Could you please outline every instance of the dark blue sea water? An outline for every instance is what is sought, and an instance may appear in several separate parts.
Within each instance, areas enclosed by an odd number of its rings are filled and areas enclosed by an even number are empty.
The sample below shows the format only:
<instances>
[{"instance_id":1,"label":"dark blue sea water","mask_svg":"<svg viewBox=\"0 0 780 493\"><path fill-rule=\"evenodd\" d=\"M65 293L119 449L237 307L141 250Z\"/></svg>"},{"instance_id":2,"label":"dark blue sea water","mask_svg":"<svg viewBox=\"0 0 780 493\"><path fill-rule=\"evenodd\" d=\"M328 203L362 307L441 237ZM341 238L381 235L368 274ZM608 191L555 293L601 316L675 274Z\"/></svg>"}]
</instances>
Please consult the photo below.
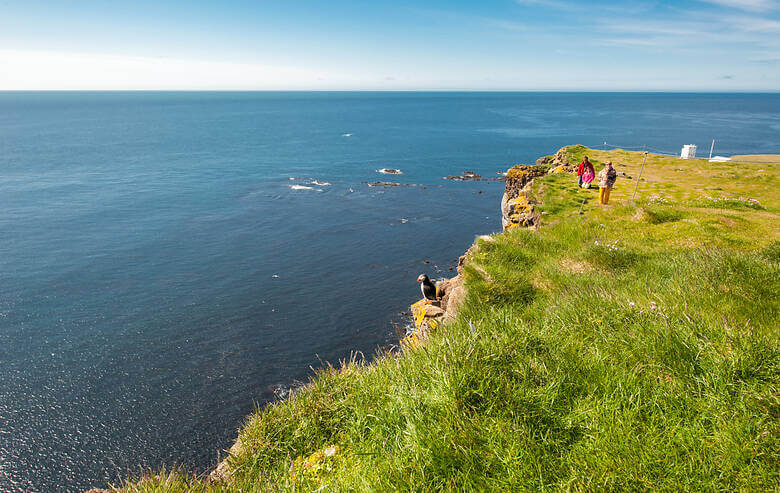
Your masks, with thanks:
<instances>
[{"instance_id":1,"label":"dark blue sea water","mask_svg":"<svg viewBox=\"0 0 780 493\"><path fill-rule=\"evenodd\" d=\"M518 162L528 163L567 144L643 146L674 153L684 144L697 143L701 156L716 138L716 154L780 152L780 95L698 94L433 93L0 93L0 491L79 491L151 467L180 463L200 472L215 464L220 450L230 446L244 417L323 363L396 342L391 322L419 295L415 277L423 271L441 277L478 234L498 231L501 182L447 182L440 177L472 169L488 178ZM370 188L362 182L379 180L421 185L388 189ZM379 168L401 168L403 176L379 175Z\"/></svg>"}]
</instances>

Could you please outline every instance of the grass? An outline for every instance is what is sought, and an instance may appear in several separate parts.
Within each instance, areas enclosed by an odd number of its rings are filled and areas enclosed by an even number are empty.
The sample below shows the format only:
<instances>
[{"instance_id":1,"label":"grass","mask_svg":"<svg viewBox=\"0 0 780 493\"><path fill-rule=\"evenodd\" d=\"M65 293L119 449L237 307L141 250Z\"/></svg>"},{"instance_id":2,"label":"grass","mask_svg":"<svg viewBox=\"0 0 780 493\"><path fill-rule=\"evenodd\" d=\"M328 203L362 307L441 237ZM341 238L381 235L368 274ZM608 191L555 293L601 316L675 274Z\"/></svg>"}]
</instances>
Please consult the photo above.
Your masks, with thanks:
<instances>
[{"instance_id":1,"label":"grass","mask_svg":"<svg viewBox=\"0 0 780 493\"><path fill-rule=\"evenodd\" d=\"M628 203L636 181L619 178L609 206L597 206L597 190L578 190L571 175L549 175L534 182L533 197L541 201L542 227L537 231L515 230L481 243L465 273L468 296L456 320L440 329L422 346L399 355L379 351L370 365L357 359L321 369L309 384L284 401L256 411L238 433L243 449L228 461L233 473L231 484L215 484L182 471L162 472L125 483L126 491L493 491L560 490L583 491L776 491L780 480L780 418L778 321L780 306L780 237L776 188L777 166L764 165L768 178L756 184L750 165L711 168L710 163L651 156L648 160L635 204ZM635 178L642 158L638 153L597 151L570 147L574 160L586 152L597 165L609 158ZM736 175L736 179L717 181L723 189L709 197L755 198L761 207L721 207L700 196L714 176ZM673 170L684 166L691 172L677 175Z\"/></svg>"},{"instance_id":2,"label":"grass","mask_svg":"<svg viewBox=\"0 0 780 493\"><path fill-rule=\"evenodd\" d=\"M759 155L755 154L753 155L737 155L731 156L732 162L745 162L768 163L780 163L780 154L771 154Z\"/></svg>"}]
</instances>

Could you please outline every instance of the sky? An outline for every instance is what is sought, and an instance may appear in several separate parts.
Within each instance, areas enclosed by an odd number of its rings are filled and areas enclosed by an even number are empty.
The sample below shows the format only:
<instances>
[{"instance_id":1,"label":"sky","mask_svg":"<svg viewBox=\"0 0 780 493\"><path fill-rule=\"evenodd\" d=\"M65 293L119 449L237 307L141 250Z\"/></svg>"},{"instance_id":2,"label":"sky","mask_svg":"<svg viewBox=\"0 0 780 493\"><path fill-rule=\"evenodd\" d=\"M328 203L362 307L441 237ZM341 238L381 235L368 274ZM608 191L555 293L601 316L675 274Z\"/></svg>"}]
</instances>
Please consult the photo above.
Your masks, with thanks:
<instances>
[{"instance_id":1,"label":"sky","mask_svg":"<svg viewBox=\"0 0 780 493\"><path fill-rule=\"evenodd\" d=\"M281 0L122 0L0 0L0 90L453 90L780 91L780 0L581 1L577 0Z\"/></svg>"}]
</instances>

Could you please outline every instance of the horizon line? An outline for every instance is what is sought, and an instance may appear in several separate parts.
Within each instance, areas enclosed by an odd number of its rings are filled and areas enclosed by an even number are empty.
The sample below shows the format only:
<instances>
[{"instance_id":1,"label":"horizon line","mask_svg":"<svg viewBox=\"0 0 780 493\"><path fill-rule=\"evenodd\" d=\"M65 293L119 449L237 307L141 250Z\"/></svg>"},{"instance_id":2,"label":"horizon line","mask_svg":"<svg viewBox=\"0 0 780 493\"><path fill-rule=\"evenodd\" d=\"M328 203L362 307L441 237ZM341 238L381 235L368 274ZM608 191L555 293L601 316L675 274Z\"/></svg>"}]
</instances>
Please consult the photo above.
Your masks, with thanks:
<instances>
[{"instance_id":1,"label":"horizon line","mask_svg":"<svg viewBox=\"0 0 780 493\"><path fill-rule=\"evenodd\" d=\"M77 92L150 92L193 92L227 93L250 92L264 93L283 92L303 93L308 92L331 93L363 92L368 93L667 93L694 94L698 93L713 94L780 94L780 90L742 89L728 90L716 89L581 89L0 89L0 93L15 93L26 92L30 93Z\"/></svg>"}]
</instances>

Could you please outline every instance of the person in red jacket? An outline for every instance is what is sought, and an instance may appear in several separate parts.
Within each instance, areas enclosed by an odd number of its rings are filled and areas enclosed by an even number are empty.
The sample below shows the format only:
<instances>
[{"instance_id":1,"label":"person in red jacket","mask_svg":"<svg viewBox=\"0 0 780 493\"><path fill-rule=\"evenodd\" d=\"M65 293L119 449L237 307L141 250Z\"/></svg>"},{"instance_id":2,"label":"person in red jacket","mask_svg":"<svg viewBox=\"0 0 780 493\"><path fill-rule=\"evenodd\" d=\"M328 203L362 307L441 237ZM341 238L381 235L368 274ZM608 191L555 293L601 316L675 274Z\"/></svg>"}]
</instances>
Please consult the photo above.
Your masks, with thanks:
<instances>
[{"instance_id":1,"label":"person in red jacket","mask_svg":"<svg viewBox=\"0 0 780 493\"><path fill-rule=\"evenodd\" d=\"M583 180L583 175L588 171L595 176L595 171L593 166L591 162L589 161L588 156L584 156L583 160L579 165L577 170L577 174L578 186L582 188Z\"/></svg>"}]
</instances>

